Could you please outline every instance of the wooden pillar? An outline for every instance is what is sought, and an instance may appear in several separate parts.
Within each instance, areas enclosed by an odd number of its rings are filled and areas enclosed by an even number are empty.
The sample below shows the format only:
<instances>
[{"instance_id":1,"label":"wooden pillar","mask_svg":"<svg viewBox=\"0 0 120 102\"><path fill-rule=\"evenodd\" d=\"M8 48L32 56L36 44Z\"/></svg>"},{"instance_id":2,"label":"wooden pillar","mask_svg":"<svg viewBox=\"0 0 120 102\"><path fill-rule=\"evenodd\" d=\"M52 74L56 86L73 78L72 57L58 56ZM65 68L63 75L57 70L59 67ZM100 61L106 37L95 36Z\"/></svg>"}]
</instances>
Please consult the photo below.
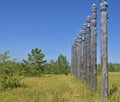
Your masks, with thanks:
<instances>
[{"instance_id":1,"label":"wooden pillar","mask_svg":"<svg viewBox=\"0 0 120 102\"><path fill-rule=\"evenodd\" d=\"M80 39L78 34L77 39L77 68L78 74L77 78L80 79Z\"/></svg>"},{"instance_id":2,"label":"wooden pillar","mask_svg":"<svg viewBox=\"0 0 120 102\"><path fill-rule=\"evenodd\" d=\"M71 62L72 66L72 70L71 71L74 76L75 76L76 64L75 60L76 62L75 58L76 60L75 56L76 58L76 50L75 52L76 49L75 42L72 47L72 57L71 55L72 59L72 64Z\"/></svg>"},{"instance_id":3,"label":"wooden pillar","mask_svg":"<svg viewBox=\"0 0 120 102\"><path fill-rule=\"evenodd\" d=\"M74 43L71 48L71 74L74 75Z\"/></svg>"},{"instance_id":4,"label":"wooden pillar","mask_svg":"<svg viewBox=\"0 0 120 102\"><path fill-rule=\"evenodd\" d=\"M80 45L78 46L80 46L79 53L80 54L79 57L80 69L80 79L82 79L82 31L80 31L79 36Z\"/></svg>"},{"instance_id":5,"label":"wooden pillar","mask_svg":"<svg viewBox=\"0 0 120 102\"><path fill-rule=\"evenodd\" d=\"M107 24L107 12L106 14L107 6L108 6L106 0L100 0L100 11L101 15L100 24L101 38L101 97L104 99L107 95L108 97L108 39Z\"/></svg>"},{"instance_id":6,"label":"wooden pillar","mask_svg":"<svg viewBox=\"0 0 120 102\"><path fill-rule=\"evenodd\" d=\"M80 77L83 81L84 79L84 72L85 74L84 69L84 37L83 33L84 35L83 27L79 34L81 37L80 50L81 56L80 54L81 58L80 60L81 64L81 69L80 73L81 73Z\"/></svg>"},{"instance_id":7,"label":"wooden pillar","mask_svg":"<svg viewBox=\"0 0 120 102\"><path fill-rule=\"evenodd\" d=\"M91 34L90 21L90 16L87 16L86 21L86 62L87 66L86 67L86 83L89 87L91 80L91 50L90 52L91 46Z\"/></svg>"},{"instance_id":8,"label":"wooden pillar","mask_svg":"<svg viewBox=\"0 0 120 102\"><path fill-rule=\"evenodd\" d=\"M78 34L76 39L77 49L77 65L78 75L78 79L82 79L80 78L81 74L81 41L82 39L80 34Z\"/></svg>"},{"instance_id":9,"label":"wooden pillar","mask_svg":"<svg viewBox=\"0 0 120 102\"><path fill-rule=\"evenodd\" d=\"M97 9L96 4L93 4L92 7L92 22L91 20L92 26L91 25L92 33L92 53L91 62L92 74L91 83L91 87L92 91L95 91L97 86L97 30L96 25L97 27L97 20L96 22L97 16Z\"/></svg>"},{"instance_id":10,"label":"wooden pillar","mask_svg":"<svg viewBox=\"0 0 120 102\"><path fill-rule=\"evenodd\" d=\"M83 76L82 77L83 81L86 81L86 73L87 63L87 59L86 52L87 54L86 49L87 46L86 43L87 45L86 40L86 24L84 24L83 27L82 31L83 29L83 70L82 70L83 72Z\"/></svg>"},{"instance_id":11,"label":"wooden pillar","mask_svg":"<svg viewBox=\"0 0 120 102\"><path fill-rule=\"evenodd\" d=\"M78 35L76 38L76 73L77 73L76 77L79 78L80 76L80 61L79 63L80 59L80 51L79 53L80 49L80 45L79 47L80 44L79 37Z\"/></svg>"},{"instance_id":12,"label":"wooden pillar","mask_svg":"<svg viewBox=\"0 0 120 102\"><path fill-rule=\"evenodd\" d=\"M78 74L77 69L77 48L76 43L76 39L75 37L74 46L74 74L77 78L77 72Z\"/></svg>"}]
</instances>

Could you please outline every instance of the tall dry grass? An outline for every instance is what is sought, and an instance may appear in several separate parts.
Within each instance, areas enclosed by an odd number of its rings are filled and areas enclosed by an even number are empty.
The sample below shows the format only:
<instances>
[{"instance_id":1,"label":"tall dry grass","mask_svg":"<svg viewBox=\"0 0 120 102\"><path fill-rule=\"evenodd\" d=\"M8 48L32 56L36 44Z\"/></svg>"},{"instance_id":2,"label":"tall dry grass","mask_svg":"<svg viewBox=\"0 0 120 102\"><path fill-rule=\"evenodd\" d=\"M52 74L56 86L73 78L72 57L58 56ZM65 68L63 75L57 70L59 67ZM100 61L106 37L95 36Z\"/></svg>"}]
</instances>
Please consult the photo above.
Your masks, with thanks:
<instances>
[{"instance_id":1,"label":"tall dry grass","mask_svg":"<svg viewBox=\"0 0 120 102\"><path fill-rule=\"evenodd\" d=\"M5 91L0 91L0 102L101 102L100 97L100 77L98 77L98 87L96 92L92 93L89 87L86 86L86 84L78 80L73 76L69 75L68 76L64 75L44 75L46 76L38 77L27 77L23 79L24 84L25 82L25 87L14 89L9 90ZM107 101L110 102L120 102L120 73L109 73L109 93L110 93L108 98Z\"/></svg>"}]
</instances>

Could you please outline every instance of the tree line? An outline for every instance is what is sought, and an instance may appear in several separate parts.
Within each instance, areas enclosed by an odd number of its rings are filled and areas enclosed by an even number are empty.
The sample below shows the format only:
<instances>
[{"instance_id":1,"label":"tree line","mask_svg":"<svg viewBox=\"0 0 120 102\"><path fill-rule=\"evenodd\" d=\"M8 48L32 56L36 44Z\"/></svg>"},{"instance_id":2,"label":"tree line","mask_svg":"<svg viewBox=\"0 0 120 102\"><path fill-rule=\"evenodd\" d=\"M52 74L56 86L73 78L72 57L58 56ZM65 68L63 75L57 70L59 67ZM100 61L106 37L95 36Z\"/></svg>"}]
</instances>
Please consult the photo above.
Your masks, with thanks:
<instances>
[{"instance_id":1,"label":"tree line","mask_svg":"<svg viewBox=\"0 0 120 102\"><path fill-rule=\"evenodd\" d=\"M108 72L120 72L120 63L108 63ZM100 72L101 71L100 67L101 69L100 64L98 64L97 67L97 71Z\"/></svg>"},{"instance_id":2,"label":"tree line","mask_svg":"<svg viewBox=\"0 0 120 102\"><path fill-rule=\"evenodd\" d=\"M11 57L9 55L10 52L9 51L5 51L5 52L0 54L0 88L5 90L11 88L21 87L23 84L19 81L25 76L35 76L39 77L45 74L64 74L66 75L70 73L71 67L69 62L65 56L61 54L60 54L56 60L55 59L51 59L50 61L45 60L45 55L42 51L42 50L38 48L33 48L29 54L28 52L28 58L23 60L22 62L16 62L16 59L11 60ZM109 72L120 72L120 64L118 63L109 63L108 66ZM98 72L100 72L100 64L98 64L97 69Z\"/></svg>"},{"instance_id":3,"label":"tree line","mask_svg":"<svg viewBox=\"0 0 120 102\"><path fill-rule=\"evenodd\" d=\"M0 88L5 89L5 90L10 88L14 88L22 86L24 84L21 84L20 79L22 79L22 77L27 76L41 76L45 74L64 74L66 75L70 73L70 66L69 62L66 57L67 56L65 56L61 54L60 54L56 60L53 59L49 61L45 60L45 55L42 51L42 50L38 48L34 48L34 50L33 48L29 54L28 52L28 58L26 59L22 59L24 60L20 63L21 62L16 62L16 59L11 60L10 56L9 55L9 51L5 51L5 52L0 54Z\"/></svg>"}]
</instances>

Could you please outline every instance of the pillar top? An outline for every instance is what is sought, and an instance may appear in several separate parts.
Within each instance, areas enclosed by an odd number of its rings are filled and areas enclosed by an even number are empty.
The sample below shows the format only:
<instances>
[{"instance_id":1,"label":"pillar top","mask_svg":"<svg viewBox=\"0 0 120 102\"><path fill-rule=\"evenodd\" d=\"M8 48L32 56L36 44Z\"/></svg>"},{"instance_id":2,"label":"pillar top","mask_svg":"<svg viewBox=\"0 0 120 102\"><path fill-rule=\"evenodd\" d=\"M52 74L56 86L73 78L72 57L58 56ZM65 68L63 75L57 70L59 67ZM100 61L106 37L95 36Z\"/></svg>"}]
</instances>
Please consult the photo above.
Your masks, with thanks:
<instances>
[{"instance_id":1,"label":"pillar top","mask_svg":"<svg viewBox=\"0 0 120 102\"><path fill-rule=\"evenodd\" d=\"M86 23L90 23L90 17L89 14L86 18Z\"/></svg>"},{"instance_id":2,"label":"pillar top","mask_svg":"<svg viewBox=\"0 0 120 102\"><path fill-rule=\"evenodd\" d=\"M100 2L103 2L107 0L105 0L100 0Z\"/></svg>"},{"instance_id":3,"label":"pillar top","mask_svg":"<svg viewBox=\"0 0 120 102\"><path fill-rule=\"evenodd\" d=\"M92 7L92 12L96 12L97 11L97 7L96 4L93 4Z\"/></svg>"},{"instance_id":4,"label":"pillar top","mask_svg":"<svg viewBox=\"0 0 120 102\"><path fill-rule=\"evenodd\" d=\"M94 4L93 2L92 6L96 6L95 2Z\"/></svg>"},{"instance_id":5,"label":"pillar top","mask_svg":"<svg viewBox=\"0 0 120 102\"><path fill-rule=\"evenodd\" d=\"M108 9L108 4L106 0L100 0L100 8L101 12L106 12L107 7Z\"/></svg>"}]
</instances>

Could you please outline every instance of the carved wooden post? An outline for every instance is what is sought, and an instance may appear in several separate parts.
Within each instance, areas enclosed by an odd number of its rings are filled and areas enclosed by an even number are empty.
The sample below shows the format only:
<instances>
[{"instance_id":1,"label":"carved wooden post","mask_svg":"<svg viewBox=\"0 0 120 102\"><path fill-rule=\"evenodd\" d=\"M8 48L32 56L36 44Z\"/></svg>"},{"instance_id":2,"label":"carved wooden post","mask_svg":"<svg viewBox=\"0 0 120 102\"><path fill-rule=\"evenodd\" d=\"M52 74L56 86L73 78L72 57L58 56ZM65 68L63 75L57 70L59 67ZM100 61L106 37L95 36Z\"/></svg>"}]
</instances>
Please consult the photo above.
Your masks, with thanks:
<instances>
[{"instance_id":1,"label":"carved wooden post","mask_svg":"<svg viewBox=\"0 0 120 102\"><path fill-rule=\"evenodd\" d=\"M97 34L97 30L96 25L97 27L97 20L96 22L97 16L97 12L96 14L97 10L96 4L93 4L92 7L92 22L91 20L92 26L91 25L92 33L92 53L91 64L92 72L91 85L92 91L95 91L97 86L97 36L96 38Z\"/></svg>"},{"instance_id":2,"label":"carved wooden post","mask_svg":"<svg viewBox=\"0 0 120 102\"><path fill-rule=\"evenodd\" d=\"M86 65L87 63L86 70L86 81L87 85L90 85L91 77L91 51L90 53L91 45L91 37L90 33L91 35L90 22L90 17L89 15L86 19L86 63L87 61Z\"/></svg>"},{"instance_id":3,"label":"carved wooden post","mask_svg":"<svg viewBox=\"0 0 120 102\"><path fill-rule=\"evenodd\" d=\"M100 3L101 18L100 24L101 38L101 96L104 100L104 97L108 96L108 39L107 24L107 15L106 10L108 5L107 4L106 0L100 0L101 5Z\"/></svg>"},{"instance_id":4,"label":"carved wooden post","mask_svg":"<svg viewBox=\"0 0 120 102\"><path fill-rule=\"evenodd\" d=\"M82 80L84 80L84 75L85 77L84 72L84 37L83 33L84 35L83 27L79 34L81 37L80 49L81 57L80 61L81 63L81 72L80 70L81 74L80 76Z\"/></svg>"},{"instance_id":5,"label":"carved wooden post","mask_svg":"<svg viewBox=\"0 0 120 102\"><path fill-rule=\"evenodd\" d=\"M76 50L75 42L72 47L72 73L75 77L76 64L76 59L75 61L76 57L75 59L76 55L75 57L76 53L75 49Z\"/></svg>"},{"instance_id":6,"label":"carved wooden post","mask_svg":"<svg viewBox=\"0 0 120 102\"><path fill-rule=\"evenodd\" d=\"M77 78L80 79L80 66L81 68L80 63L80 58L81 60L80 53L80 36L78 34L76 40L77 52L77 73L78 71L77 75L78 74Z\"/></svg>"},{"instance_id":7,"label":"carved wooden post","mask_svg":"<svg viewBox=\"0 0 120 102\"><path fill-rule=\"evenodd\" d=\"M74 46L74 74L77 78L77 48L76 43L76 39L75 37Z\"/></svg>"},{"instance_id":8,"label":"carved wooden post","mask_svg":"<svg viewBox=\"0 0 120 102\"><path fill-rule=\"evenodd\" d=\"M85 45L87 44L86 41L86 24L84 24L83 27L83 37L84 35L83 42L84 40L83 45L83 81L86 81L86 74L87 62L86 49L87 46Z\"/></svg>"},{"instance_id":9,"label":"carved wooden post","mask_svg":"<svg viewBox=\"0 0 120 102\"><path fill-rule=\"evenodd\" d=\"M79 54L80 59L79 57L80 70L80 80L82 77L82 31L80 31L79 36L80 46L79 44L80 48L79 50L80 56Z\"/></svg>"},{"instance_id":10,"label":"carved wooden post","mask_svg":"<svg viewBox=\"0 0 120 102\"><path fill-rule=\"evenodd\" d=\"M74 75L74 43L71 48L71 74Z\"/></svg>"},{"instance_id":11,"label":"carved wooden post","mask_svg":"<svg viewBox=\"0 0 120 102\"><path fill-rule=\"evenodd\" d=\"M79 78L80 74L80 69L79 71L80 66L79 63L80 65L79 61L80 57L79 48L80 50L79 41L79 37L77 35L76 40L76 75L77 73L76 77Z\"/></svg>"}]
</instances>

